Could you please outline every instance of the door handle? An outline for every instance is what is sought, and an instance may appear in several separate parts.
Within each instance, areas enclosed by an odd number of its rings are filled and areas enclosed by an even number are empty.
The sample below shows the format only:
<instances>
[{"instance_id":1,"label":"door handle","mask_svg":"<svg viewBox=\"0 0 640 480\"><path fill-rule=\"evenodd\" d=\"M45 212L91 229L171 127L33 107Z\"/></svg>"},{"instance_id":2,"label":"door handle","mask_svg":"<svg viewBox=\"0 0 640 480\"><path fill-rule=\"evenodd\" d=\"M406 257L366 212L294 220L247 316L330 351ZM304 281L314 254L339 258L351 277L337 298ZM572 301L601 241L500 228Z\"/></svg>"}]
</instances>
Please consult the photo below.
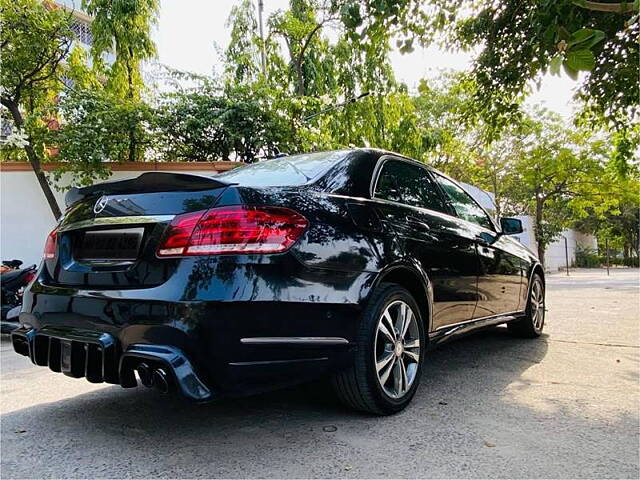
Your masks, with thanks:
<instances>
[{"instance_id":1,"label":"door handle","mask_svg":"<svg viewBox=\"0 0 640 480\"><path fill-rule=\"evenodd\" d=\"M431 229L429 225L425 222L421 220L414 217L408 216L410 217L406 217L407 222L411 227L420 229L424 230L428 230L427 231Z\"/></svg>"}]
</instances>

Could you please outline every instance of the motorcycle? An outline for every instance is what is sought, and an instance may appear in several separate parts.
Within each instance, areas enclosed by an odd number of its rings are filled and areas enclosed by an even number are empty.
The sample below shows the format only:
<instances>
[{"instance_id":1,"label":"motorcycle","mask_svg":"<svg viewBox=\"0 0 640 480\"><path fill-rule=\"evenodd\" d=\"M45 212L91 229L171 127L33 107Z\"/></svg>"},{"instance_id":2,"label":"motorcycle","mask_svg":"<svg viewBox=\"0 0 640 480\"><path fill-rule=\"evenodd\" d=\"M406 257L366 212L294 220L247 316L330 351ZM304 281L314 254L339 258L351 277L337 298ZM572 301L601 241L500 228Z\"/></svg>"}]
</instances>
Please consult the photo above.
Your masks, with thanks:
<instances>
[{"instance_id":1,"label":"motorcycle","mask_svg":"<svg viewBox=\"0 0 640 480\"><path fill-rule=\"evenodd\" d=\"M18 318L22 304L22 297L24 289L35 277L37 269L36 264L25 268L19 268L23 262L19 260L2 261L0 268L0 333L9 333L19 326Z\"/></svg>"}]
</instances>

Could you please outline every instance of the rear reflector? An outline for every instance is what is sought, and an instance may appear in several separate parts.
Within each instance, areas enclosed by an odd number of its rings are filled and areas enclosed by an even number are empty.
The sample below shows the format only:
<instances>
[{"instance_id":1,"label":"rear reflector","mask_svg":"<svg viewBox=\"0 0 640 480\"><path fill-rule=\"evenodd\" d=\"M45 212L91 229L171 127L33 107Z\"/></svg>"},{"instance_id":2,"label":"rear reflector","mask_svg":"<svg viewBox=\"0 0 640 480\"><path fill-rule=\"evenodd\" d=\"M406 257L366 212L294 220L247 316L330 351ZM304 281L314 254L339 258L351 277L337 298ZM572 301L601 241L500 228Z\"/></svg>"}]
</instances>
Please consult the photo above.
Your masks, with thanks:
<instances>
[{"instance_id":1,"label":"rear reflector","mask_svg":"<svg viewBox=\"0 0 640 480\"><path fill-rule=\"evenodd\" d=\"M46 259L51 259L55 257L57 246L57 229L54 229L47 238L44 249L43 258Z\"/></svg>"},{"instance_id":2,"label":"rear reflector","mask_svg":"<svg viewBox=\"0 0 640 480\"><path fill-rule=\"evenodd\" d=\"M231 206L190 213L177 216L168 228L157 251L158 257L210 255L215 254L264 253L278 253L286 251L298 240L308 225L308 221L301 215L287 208L275 207L255 207Z\"/></svg>"}]
</instances>

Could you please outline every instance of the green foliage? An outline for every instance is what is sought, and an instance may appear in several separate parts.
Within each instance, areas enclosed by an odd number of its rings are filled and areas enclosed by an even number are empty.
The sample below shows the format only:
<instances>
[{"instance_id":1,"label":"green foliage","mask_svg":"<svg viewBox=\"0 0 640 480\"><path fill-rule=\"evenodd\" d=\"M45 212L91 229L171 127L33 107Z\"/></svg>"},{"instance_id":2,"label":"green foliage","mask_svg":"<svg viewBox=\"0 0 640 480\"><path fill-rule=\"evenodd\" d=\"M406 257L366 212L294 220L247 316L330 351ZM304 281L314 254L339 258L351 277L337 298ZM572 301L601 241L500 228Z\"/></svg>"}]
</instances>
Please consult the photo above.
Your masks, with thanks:
<instances>
[{"instance_id":1,"label":"green foliage","mask_svg":"<svg viewBox=\"0 0 640 480\"><path fill-rule=\"evenodd\" d=\"M515 144L514 159L509 163L504 195L511 204L502 206L504 213L527 213L534 217L537 238L541 257L547 245L565 228L573 227L579 219L591 216L602 216L616 208L619 202L618 191L620 185L606 166L611 155L608 142L588 136L588 132L570 130L555 116L543 111L537 111L534 116L528 119L520 132L520 138Z\"/></svg>"},{"instance_id":2,"label":"green foliage","mask_svg":"<svg viewBox=\"0 0 640 480\"><path fill-rule=\"evenodd\" d=\"M3 118L11 118L14 131L12 136L15 141L1 149L2 159L16 158L16 147L24 149L24 155L30 163L54 217L60 216L60 210L40 164L47 158L46 137L49 123L55 120L51 112L54 98L61 89L62 61L68 53L73 35L70 29L70 15L61 9L37 0L22 0L18 1L0 0L0 47L2 51L0 70L0 102L3 108Z\"/></svg>"},{"instance_id":3,"label":"green foliage","mask_svg":"<svg viewBox=\"0 0 640 480\"><path fill-rule=\"evenodd\" d=\"M158 0L83 0L83 6L87 13L94 17L91 27L93 36L93 43L91 49L94 63L105 68L108 76L107 88L115 94L135 100L139 98L143 83L140 67L142 61L154 57L156 52L155 46L151 38L151 26L157 22L159 4ZM104 66L103 55L115 54L115 60L109 68Z\"/></svg>"},{"instance_id":4,"label":"green foliage","mask_svg":"<svg viewBox=\"0 0 640 480\"><path fill-rule=\"evenodd\" d=\"M48 101L60 88L58 81L60 77L60 63L70 49L72 34L69 28L70 21L68 13L61 9L48 7L38 0L24 0L18 1L0 0L0 45L2 49L0 76L3 97L10 98L19 103L27 102L30 108Z\"/></svg>"},{"instance_id":5,"label":"green foliage","mask_svg":"<svg viewBox=\"0 0 640 480\"><path fill-rule=\"evenodd\" d=\"M235 159L247 162L254 161L258 154L268 155L274 152L275 146L283 144L282 131L283 120L269 102L269 96L259 89L241 85L221 89L208 79L191 79L197 84L193 87L179 90L165 95L156 110L156 126L158 134L158 154L161 159L171 161L206 161Z\"/></svg>"},{"instance_id":6,"label":"green foliage","mask_svg":"<svg viewBox=\"0 0 640 480\"><path fill-rule=\"evenodd\" d=\"M59 158L62 166L54 172L54 179L59 180L64 173L71 173L76 184L85 185L90 184L97 179L105 179L110 175L109 162L127 161L132 158L131 146L132 139L137 148L133 153L135 161L142 161L152 142L150 127L153 118L151 108L142 102L119 97L104 89L72 89L62 97L59 104L59 110L64 120L60 129L50 132L51 143L59 146Z\"/></svg>"},{"instance_id":7,"label":"green foliage","mask_svg":"<svg viewBox=\"0 0 640 480\"><path fill-rule=\"evenodd\" d=\"M229 46L225 53L225 72L230 82L242 84L250 83L256 80L259 71L260 43L259 38L256 33L258 27L252 0L242 0L241 4L233 6L226 27L231 29Z\"/></svg>"},{"instance_id":8,"label":"green foliage","mask_svg":"<svg viewBox=\"0 0 640 480\"><path fill-rule=\"evenodd\" d=\"M584 268L596 268L601 266L601 259L596 250L578 245L577 244L575 254L575 267Z\"/></svg>"},{"instance_id":9,"label":"green foliage","mask_svg":"<svg viewBox=\"0 0 640 480\"><path fill-rule=\"evenodd\" d=\"M385 42L394 37L401 52L412 52L414 39L425 45L435 42L448 48L477 52L472 74L475 80L474 101L469 111L485 119L486 134L491 141L500 137L501 132L520 121L522 101L530 91L531 85L538 84L546 71L558 75L563 72L578 81L578 72L585 72L577 97L584 105L580 123L589 125L596 131L603 127L623 134L637 128L640 66L638 40L640 33L638 2L602 3L577 0L547 0L525 3L513 0L500 0L493 2L474 2L462 0L437 0L427 4L417 0L333 0L327 8L332 12L337 12L348 37L364 43L368 40ZM632 148L619 150L619 159L627 163L633 160L633 153L639 147L636 142Z\"/></svg>"}]
</instances>

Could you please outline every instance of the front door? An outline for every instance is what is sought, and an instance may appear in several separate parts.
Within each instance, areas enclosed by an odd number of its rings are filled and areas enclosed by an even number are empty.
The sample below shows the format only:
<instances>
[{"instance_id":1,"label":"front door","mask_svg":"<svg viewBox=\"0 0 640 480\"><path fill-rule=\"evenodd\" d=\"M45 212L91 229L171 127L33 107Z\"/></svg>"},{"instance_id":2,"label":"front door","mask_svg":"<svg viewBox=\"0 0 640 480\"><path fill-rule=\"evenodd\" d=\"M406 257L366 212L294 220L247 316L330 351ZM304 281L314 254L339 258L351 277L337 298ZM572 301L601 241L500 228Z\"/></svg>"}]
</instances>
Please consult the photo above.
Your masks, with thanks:
<instances>
[{"instance_id":1,"label":"front door","mask_svg":"<svg viewBox=\"0 0 640 480\"><path fill-rule=\"evenodd\" d=\"M484 210L456 183L441 175L435 174L436 180L446 194L450 203L469 229L473 230L479 262L478 289L478 301L473 317L479 318L518 311L521 284L523 272L520 258L516 254L516 249L510 240L498 232L496 227Z\"/></svg>"}]
</instances>

